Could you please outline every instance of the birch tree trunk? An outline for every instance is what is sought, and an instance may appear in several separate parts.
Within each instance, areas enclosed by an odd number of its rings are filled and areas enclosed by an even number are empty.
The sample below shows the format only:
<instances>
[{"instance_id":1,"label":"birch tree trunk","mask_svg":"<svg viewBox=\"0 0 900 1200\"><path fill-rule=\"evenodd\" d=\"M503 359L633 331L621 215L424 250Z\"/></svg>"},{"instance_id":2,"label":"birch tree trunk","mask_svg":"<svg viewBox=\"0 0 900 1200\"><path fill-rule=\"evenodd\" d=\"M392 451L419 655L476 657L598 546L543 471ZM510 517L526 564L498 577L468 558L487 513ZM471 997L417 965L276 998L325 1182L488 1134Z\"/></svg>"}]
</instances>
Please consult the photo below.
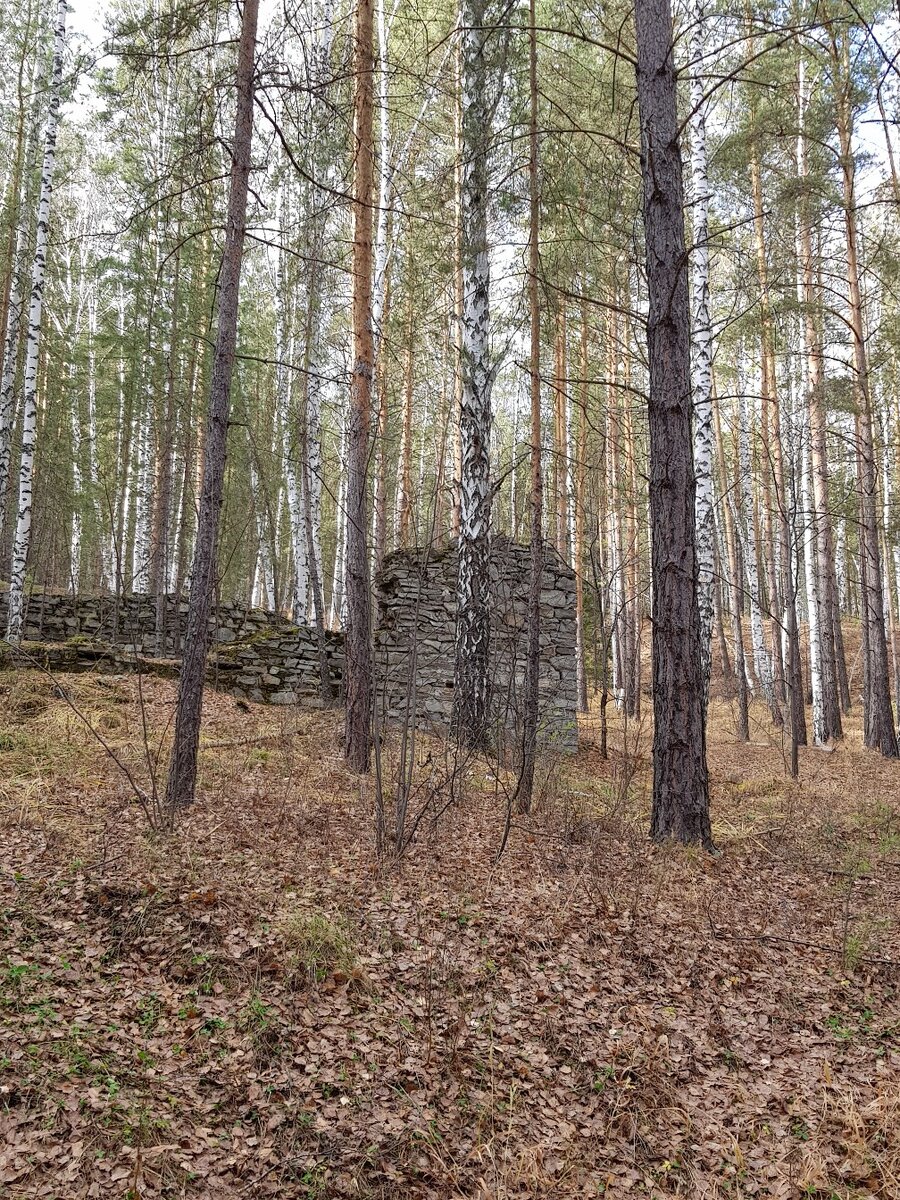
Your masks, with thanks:
<instances>
[{"instance_id":1,"label":"birch tree trunk","mask_svg":"<svg viewBox=\"0 0 900 1200\"><path fill-rule=\"evenodd\" d=\"M67 0L59 0L55 21L53 60L49 86L49 106L44 135L44 148L38 209L35 251L32 267L23 386L23 423L19 481L18 511L12 556L8 602L7 640L14 644L20 642L23 624L25 580L31 536L34 462L37 431L37 382L40 348L42 311L51 201L61 98L63 59L65 45Z\"/></svg>"},{"instance_id":2,"label":"birch tree trunk","mask_svg":"<svg viewBox=\"0 0 900 1200\"><path fill-rule=\"evenodd\" d=\"M733 497L728 483L719 402L713 394L713 410L719 478L720 494L723 500L723 521L728 562L728 582L733 649L734 671L738 693L737 735L742 742L749 741L749 688L747 676L743 629L743 598L740 579L739 545L735 526Z\"/></svg>"},{"instance_id":3,"label":"birch tree trunk","mask_svg":"<svg viewBox=\"0 0 900 1200\"><path fill-rule=\"evenodd\" d=\"M772 710L777 708L774 692L771 661L765 644L758 564L759 552L752 491L752 465L750 449L750 424L745 387L739 375L738 388L739 417L738 422L738 458L737 471L742 513L745 527L743 551L742 555L749 596L754 674L764 697Z\"/></svg>"},{"instance_id":4,"label":"birch tree trunk","mask_svg":"<svg viewBox=\"0 0 900 1200\"><path fill-rule=\"evenodd\" d=\"M531 809L536 759L539 709L541 598L543 567L543 523L542 432L540 373L540 318L538 280L540 264L540 217L536 14L535 0L529 0L529 228L527 289L530 321L530 352L529 369L530 391L530 572L527 613L528 634L524 696L522 761L515 799L519 811L526 812Z\"/></svg>"},{"instance_id":5,"label":"birch tree trunk","mask_svg":"<svg viewBox=\"0 0 900 1200\"><path fill-rule=\"evenodd\" d=\"M750 174L754 211L754 227L761 313L760 345L762 406L760 427L762 456L761 473L762 482L761 499L763 510L763 539L766 550L764 561L766 572L771 633L773 674L773 692L772 715L776 726L784 721L779 703L785 699L785 668L782 639L783 622L780 614L788 601L787 589L779 585L779 568L784 569L785 545L780 536L776 539L775 526L777 520L780 535L784 509L780 467L780 437L777 386L775 371L775 338L774 321L769 288L760 162L755 139L750 154Z\"/></svg>"},{"instance_id":6,"label":"birch tree trunk","mask_svg":"<svg viewBox=\"0 0 900 1200\"><path fill-rule=\"evenodd\" d=\"M554 408L554 435L555 445L553 478L554 530L555 547L561 559L565 562L569 561L568 538L568 469L569 456L567 410L567 329L565 299L560 296L556 316L555 355L555 376L553 388Z\"/></svg>"},{"instance_id":7,"label":"birch tree trunk","mask_svg":"<svg viewBox=\"0 0 900 1200\"><path fill-rule=\"evenodd\" d=\"M81 570L83 527L83 512L82 505L84 488L82 465L83 443L80 407L80 399L73 385L72 378L73 373L70 366L68 396L70 408L72 439L72 481L73 507L70 546L70 594L74 596L78 595Z\"/></svg>"},{"instance_id":8,"label":"birch tree trunk","mask_svg":"<svg viewBox=\"0 0 900 1200\"><path fill-rule=\"evenodd\" d=\"M709 307L709 210L710 198L706 136L706 111L701 63L706 41L705 0L695 0L692 13L691 59L693 64L690 82L691 116L690 120L693 242L691 257L693 306L691 327L693 370L693 451L697 488L696 503L701 665L704 705L708 700L711 670L711 643L714 612L715 542L713 471L712 331Z\"/></svg>"},{"instance_id":9,"label":"birch tree trunk","mask_svg":"<svg viewBox=\"0 0 900 1200\"><path fill-rule=\"evenodd\" d=\"M281 439L293 568L292 585L292 617L297 624L306 624L308 609L308 567L303 512L302 487L292 420L292 370L294 351L294 340L291 328L291 307L288 294L287 254L285 248L289 236L288 195L287 181L282 180L279 201L280 244L276 280L275 306L276 310L275 333L276 359L275 377L276 389L276 411ZM316 267L312 264L309 269L314 272Z\"/></svg>"},{"instance_id":10,"label":"birch tree trunk","mask_svg":"<svg viewBox=\"0 0 900 1200\"><path fill-rule=\"evenodd\" d=\"M462 401L460 416L461 461L454 703L452 724L461 743L474 747L484 745L489 707L489 654L490 634L489 589L491 488L490 480L491 391L492 373L489 363L489 264L487 234L489 107L486 55L487 31L485 27L486 0L463 0L460 13L462 116L461 253L463 288L461 353Z\"/></svg>"},{"instance_id":11,"label":"birch tree trunk","mask_svg":"<svg viewBox=\"0 0 900 1200\"><path fill-rule=\"evenodd\" d=\"M573 563L576 574L576 678L579 712L589 712L588 699L585 644L584 595L584 577L585 563L584 546L587 460L587 415L589 396L588 372L589 368L588 344L589 337L587 303L583 301L581 313L580 348L580 392L578 410L578 429L575 466ZM540 461L537 473L540 478Z\"/></svg>"},{"instance_id":12,"label":"birch tree trunk","mask_svg":"<svg viewBox=\"0 0 900 1200\"><path fill-rule=\"evenodd\" d=\"M637 57L636 68L641 134L641 162L649 311L648 315L651 550L652 568L654 737L651 837L712 846L707 773L697 580L695 485L692 454L689 307L684 231L682 169L679 143L671 9L668 0L637 0L635 8Z\"/></svg>"},{"instance_id":13,"label":"birch tree trunk","mask_svg":"<svg viewBox=\"0 0 900 1200\"><path fill-rule=\"evenodd\" d=\"M816 290L809 208L808 171L805 120L809 91L805 75L805 65L802 56L799 64L798 105L797 174L803 183L798 200L798 244L800 272L798 288L802 317L804 377L811 471L808 522L811 532L809 549L815 550L814 587L818 604L818 664L814 667L820 678L821 707L817 739L824 743L843 736L837 660L837 644L842 645L839 604L835 571L835 551L829 504L829 487L825 421L823 352L816 314ZM814 687L814 722L816 717Z\"/></svg>"},{"instance_id":14,"label":"birch tree trunk","mask_svg":"<svg viewBox=\"0 0 900 1200\"><path fill-rule=\"evenodd\" d=\"M256 37L259 0L244 0L236 78L237 100L228 207L220 281L217 330L214 351L204 456L204 467L191 581L188 617L178 691L174 735L166 792L166 806L171 822L177 809L193 801L196 786L197 762L210 615L216 576L218 528L223 495L231 385L237 340L238 308L252 145Z\"/></svg>"},{"instance_id":15,"label":"birch tree trunk","mask_svg":"<svg viewBox=\"0 0 900 1200\"><path fill-rule=\"evenodd\" d=\"M394 521L396 546L403 548L409 547L413 512L412 453L414 382L413 325L413 304L412 283L410 279L406 328L407 340L403 391L404 397Z\"/></svg>"}]
</instances>

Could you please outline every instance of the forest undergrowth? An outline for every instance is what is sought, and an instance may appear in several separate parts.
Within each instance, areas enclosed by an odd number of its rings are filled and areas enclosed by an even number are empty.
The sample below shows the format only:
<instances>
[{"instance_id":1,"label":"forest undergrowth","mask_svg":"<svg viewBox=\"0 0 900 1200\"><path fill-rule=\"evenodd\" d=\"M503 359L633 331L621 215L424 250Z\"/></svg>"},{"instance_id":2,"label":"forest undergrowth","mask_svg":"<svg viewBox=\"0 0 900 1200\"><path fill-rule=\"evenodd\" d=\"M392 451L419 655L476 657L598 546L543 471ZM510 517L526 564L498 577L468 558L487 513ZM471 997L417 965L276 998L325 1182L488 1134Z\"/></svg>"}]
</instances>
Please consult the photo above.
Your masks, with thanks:
<instances>
[{"instance_id":1,"label":"forest undergrowth","mask_svg":"<svg viewBox=\"0 0 900 1200\"><path fill-rule=\"evenodd\" d=\"M171 836L150 830L121 775L80 719L84 714L137 777L148 770L145 747L167 729L174 693L170 682L82 675L51 680L23 671L0 676L5 722L0 732L2 875L0 958L2 1145L0 1197L443 1198L447 1197L900 1197L900 805L894 764L862 749L858 723L832 752L802 750L800 782L790 781L782 745L759 708L749 747L735 744L729 704L713 701L709 732L713 828L720 855L648 844L650 723L611 717L609 760L600 757L597 715L585 719L577 756L543 762L542 795L532 816L514 819L506 851L497 862L511 779L491 762L468 765L455 804L445 807L446 745L420 736L415 747L414 806L430 799L443 815L425 819L401 864L376 861L372 787L343 768L339 713L249 707L208 691L199 798ZM396 747L385 745L382 770L388 790Z\"/></svg>"}]
</instances>

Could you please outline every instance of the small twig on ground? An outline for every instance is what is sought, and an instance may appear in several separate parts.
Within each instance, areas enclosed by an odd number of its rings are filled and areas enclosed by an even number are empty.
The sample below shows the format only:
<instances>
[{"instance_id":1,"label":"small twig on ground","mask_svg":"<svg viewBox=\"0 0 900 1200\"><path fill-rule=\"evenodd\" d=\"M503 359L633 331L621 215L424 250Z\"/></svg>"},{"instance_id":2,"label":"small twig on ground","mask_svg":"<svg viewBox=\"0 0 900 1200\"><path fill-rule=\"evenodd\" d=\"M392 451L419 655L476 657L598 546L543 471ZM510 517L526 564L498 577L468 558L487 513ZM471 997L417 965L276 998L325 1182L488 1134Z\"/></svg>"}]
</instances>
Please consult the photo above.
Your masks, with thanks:
<instances>
[{"instance_id":1,"label":"small twig on ground","mask_svg":"<svg viewBox=\"0 0 900 1200\"><path fill-rule=\"evenodd\" d=\"M726 932L718 928L715 924L708 904L706 909L708 921L713 938L717 940L727 940L740 943L774 944L786 944L834 955L843 958L846 953L842 947L779 935L764 934L752 936L743 936ZM860 954L859 961L876 965L900 968L900 960L888 959L862 954Z\"/></svg>"}]
</instances>

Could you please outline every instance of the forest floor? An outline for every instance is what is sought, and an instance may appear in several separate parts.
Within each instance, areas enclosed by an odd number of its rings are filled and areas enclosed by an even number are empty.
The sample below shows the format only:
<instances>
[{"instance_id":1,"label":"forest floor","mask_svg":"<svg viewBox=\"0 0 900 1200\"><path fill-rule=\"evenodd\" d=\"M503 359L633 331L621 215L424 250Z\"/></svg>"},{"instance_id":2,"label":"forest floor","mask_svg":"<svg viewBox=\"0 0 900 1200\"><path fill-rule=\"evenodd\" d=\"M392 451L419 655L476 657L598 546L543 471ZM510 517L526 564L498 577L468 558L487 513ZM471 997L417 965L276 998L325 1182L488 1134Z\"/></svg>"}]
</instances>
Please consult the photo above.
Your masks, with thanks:
<instances>
[{"instance_id":1,"label":"forest floor","mask_svg":"<svg viewBox=\"0 0 900 1200\"><path fill-rule=\"evenodd\" d=\"M200 796L171 835L154 831L79 714L87 716L136 777L146 777L144 726L153 744L171 718L172 684L83 674L53 682L26 671L0 676L0 829L1 1197L411 1198L614 1197L900 1197L900 767L862 750L857 723L835 751L802 750L800 782L789 780L781 738L756 711L751 745L735 745L728 705L713 704L709 747L717 856L647 844L649 722L611 723L609 760L600 758L595 717L585 721L579 754L544 764L542 796L532 817L515 819L506 851L497 863L509 781L504 771L477 759L457 773L459 800L446 808L446 746L418 738L411 811L433 804L400 866L379 863L374 853L372 784L346 773L339 753L340 714L250 707L208 692ZM391 794L397 748L385 749L384 790Z\"/></svg>"}]
</instances>

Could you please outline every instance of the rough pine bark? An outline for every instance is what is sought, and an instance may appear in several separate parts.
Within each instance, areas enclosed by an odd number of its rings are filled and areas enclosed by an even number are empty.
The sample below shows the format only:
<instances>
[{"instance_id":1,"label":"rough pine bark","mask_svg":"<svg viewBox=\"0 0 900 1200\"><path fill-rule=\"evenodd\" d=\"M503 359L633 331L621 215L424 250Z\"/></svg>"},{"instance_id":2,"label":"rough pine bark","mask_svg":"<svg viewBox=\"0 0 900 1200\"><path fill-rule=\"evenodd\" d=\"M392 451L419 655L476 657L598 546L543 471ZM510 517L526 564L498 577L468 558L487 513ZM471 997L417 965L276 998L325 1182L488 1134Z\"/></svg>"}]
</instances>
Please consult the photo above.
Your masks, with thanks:
<instances>
[{"instance_id":1,"label":"rough pine bark","mask_svg":"<svg viewBox=\"0 0 900 1200\"><path fill-rule=\"evenodd\" d=\"M166 789L166 808L170 815L193 800L196 786L198 748L208 645L208 625L216 576L218 529L223 496L231 386L237 339L238 309L252 143L256 36L259 0L244 0L236 79L237 103L228 206L218 302L218 322L214 349L197 530L190 586L189 608L178 691L173 744Z\"/></svg>"},{"instance_id":2,"label":"rough pine bark","mask_svg":"<svg viewBox=\"0 0 900 1200\"><path fill-rule=\"evenodd\" d=\"M20 642L24 612L24 586L31 536L34 463L37 433L37 393L43 300L50 213L60 108L63 59L65 45L67 0L59 0L55 23L53 60L49 88L49 105L44 136L44 148L38 209L35 251L32 265L23 386L23 403L22 446L20 462L18 509L12 556L8 602L7 640L14 644Z\"/></svg>"},{"instance_id":3,"label":"rough pine bark","mask_svg":"<svg viewBox=\"0 0 900 1200\"><path fill-rule=\"evenodd\" d=\"M868 358L866 346L860 278L855 188L855 164L852 140L852 111L849 93L849 65L845 46L840 58L847 74L846 86L839 89L837 122L841 154L843 205L847 246L847 276L850 324L853 338L856 385L857 478L860 520L860 569L862 592L864 700L864 740L867 747L879 749L885 757L900 757L891 699L886 627L883 573L879 542L877 482Z\"/></svg>"},{"instance_id":4,"label":"rough pine bark","mask_svg":"<svg viewBox=\"0 0 900 1200\"><path fill-rule=\"evenodd\" d=\"M454 708L453 727L460 743L473 747L484 744L489 705L489 654L490 634L489 587L491 486L489 453L490 447L492 374L489 361L489 264L487 236L489 105L486 54L488 35L485 25L486 0L463 0L460 15L461 30L462 150L460 234L463 289L461 344L462 393L460 419L461 458Z\"/></svg>"},{"instance_id":5,"label":"rough pine bark","mask_svg":"<svg viewBox=\"0 0 900 1200\"><path fill-rule=\"evenodd\" d=\"M708 790L697 577L695 498L691 418L689 303L684 231L682 166L678 134L676 82L670 0L637 0L635 11L646 264L649 305L648 321L651 549L652 569L654 735L651 835L655 840L673 839L712 848Z\"/></svg>"},{"instance_id":6,"label":"rough pine bark","mask_svg":"<svg viewBox=\"0 0 900 1200\"><path fill-rule=\"evenodd\" d=\"M346 704L344 750L349 769L361 773L369 770L373 705L371 638L371 596L367 542L367 498L366 494L372 390L375 362L372 282L373 260L373 219L372 208L374 165L373 136L373 73L374 61L372 0L358 0L356 11L355 56L355 156L353 194L353 363L348 420L348 452L345 571L346 624L345 645Z\"/></svg>"}]
</instances>

